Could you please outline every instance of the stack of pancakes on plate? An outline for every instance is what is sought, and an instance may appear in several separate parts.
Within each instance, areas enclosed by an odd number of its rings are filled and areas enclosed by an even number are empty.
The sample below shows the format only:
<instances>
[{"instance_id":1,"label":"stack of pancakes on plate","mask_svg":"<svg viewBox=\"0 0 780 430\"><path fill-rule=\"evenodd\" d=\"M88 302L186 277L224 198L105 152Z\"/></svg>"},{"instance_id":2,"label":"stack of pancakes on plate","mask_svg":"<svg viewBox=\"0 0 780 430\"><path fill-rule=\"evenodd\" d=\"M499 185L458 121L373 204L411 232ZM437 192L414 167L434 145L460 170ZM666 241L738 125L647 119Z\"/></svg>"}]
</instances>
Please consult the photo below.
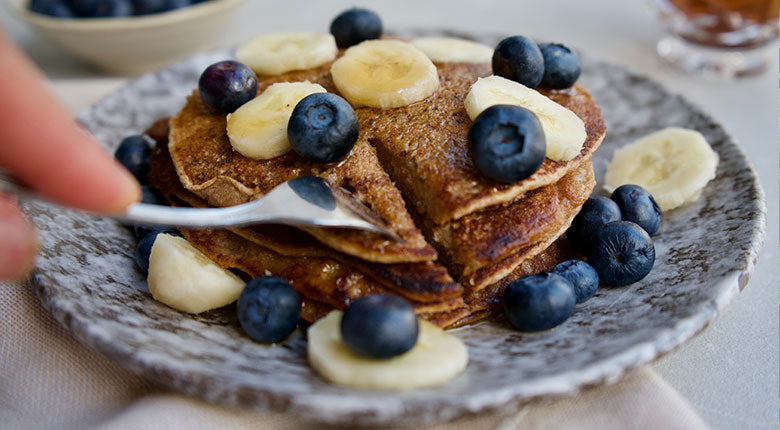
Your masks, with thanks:
<instances>
[{"instance_id":1,"label":"stack of pancakes on plate","mask_svg":"<svg viewBox=\"0 0 780 430\"><path fill-rule=\"evenodd\" d=\"M226 133L226 117L206 107L195 90L179 113L169 121L168 145L158 145L152 156L150 180L172 203L198 207L235 205L255 199L287 180L302 176L319 176L349 193L387 223L401 240L395 242L375 233L344 229L295 227L268 225L222 230L188 230L181 232L191 243L222 266L239 269L253 276L272 274L288 280L302 298L302 318L312 322L333 309L343 309L356 298L375 293L391 293L407 298L420 316L444 328L479 320L499 310L504 286L523 275L547 270L572 256L564 240L558 240L595 187L591 157L605 135L605 126L599 109L582 86L543 93L574 112L584 121L588 136L577 158L559 163L546 158L539 170L527 179L513 184L499 184L481 175L471 160L467 136L471 122L462 103L474 81L491 73L489 64L437 64L440 86L433 96L408 106L385 110L357 106L360 134L356 145L344 159L327 165L302 158L292 151L270 160L251 160L233 150ZM314 69L259 79L258 93L276 82L311 81L337 94L327 64Z\"/></svg>"}]
</instances>

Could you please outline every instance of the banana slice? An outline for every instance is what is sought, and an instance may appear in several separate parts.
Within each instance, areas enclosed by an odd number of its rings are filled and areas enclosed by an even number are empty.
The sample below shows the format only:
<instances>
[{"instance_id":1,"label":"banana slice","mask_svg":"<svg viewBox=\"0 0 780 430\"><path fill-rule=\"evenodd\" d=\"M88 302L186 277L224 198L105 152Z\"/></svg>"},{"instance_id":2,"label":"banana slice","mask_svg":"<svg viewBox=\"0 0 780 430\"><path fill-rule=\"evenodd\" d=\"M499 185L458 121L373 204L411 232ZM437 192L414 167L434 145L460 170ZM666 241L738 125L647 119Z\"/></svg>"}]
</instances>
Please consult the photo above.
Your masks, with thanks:
<instances>
[{"instance_id":1,"label":"banana slice","mask_svg":"<svg viewBox=\"0 0 780 430\"><path fill-rule=\"evenodd\" d=\"M492 76L478 79L472 86L464 102L468 114L472 120L488 107L499 104L517 105L528 109L535 113L540 121L545 135L547 147L546 157L556 161L567 161L577 156L580 152L587 136L584 123L575 113L550 99L542 94L517 82L509 80L499 76Z\"/></svg>"},{"instance_id":2,"label":"banana slice","mask_svg":"<svg viewBox=\"0 0 780 430\"><path fill-rule=\"evenodd\" d=\"M706 184L715 177L718 160L718 156L698 131L677 127L669 127L647 135L630 144L616 150L612 159L607 168L605 178L605 188L610 192L624 184L636 184L649 191L664 212L697 200Z\"/></svg>"},{"instance_id":3,"label":"banana slice","mask_svg":"<svg viewBox=\"0 0 780 430\"><path fill-rule=\"evenodd\" d=\"M195 314L227 305L237 300L246 283L229 271L220 267L183 238L167 234L159 234L152 247L147 280L150 292L155 299L175 309Z\"/></svg>"},{"instance_id":4,"label":"banana slice","mask_svg":"<svg viewBox=\"0 0 780 430\"><path fill-rule=\"evenodd\" d=\"M287 127L292 111L301 99L313 93L322 93L327 91L322 86L305 81L292 83L285 82L273 84L255 98L241 106L235 111L227 116L227 134L233 149L247 157L255 159L268 159L276 157L289 151L291 147L287 138Z\"/></svg>"},{"instance_id":5,"label":"banana slice","mask_svg":"<svg viewBox=\"0 0 780 430\"><path fill-rule=\"evenodd\" d=\"M240 45L236 53L237 60L247 65L259 75L276 75L296 70L304 70L322 65L334 59L338 51L334 37L330 34L301 32L278 32L259 36Z\"/></svg>"},{"instance_id":6,"label":"banana slice","mask_svg":"<svg viewBox=\"0 0 780 430\"><path fill-rule=\"evenodd\" d=\"M411 43L423 52L435 63L491 63L494 48L479 43L464 39L447 37L424 37L411 40Z\"/></svg>"},{"instance_id":7,"label":"banana slice","mask_svg":"<svg viewBox=\"0 0 780 430\"><path fill-rule=\"evenodd\" d=\"M342 340L340 330L342 311L333 311L308 328L308 359L313 368L325 378L333 383L355 388L393 390L401 390L433 386L444 383L463 371L467 366L468 356L466 347L459 339L425 320L420 320L418 342L411 350L401 355L388 359L373 359L360 356L349 350Z\"/></svg>"},{"instance_id":8,"label":"banana slice","mask_svg":"<svg viewBox=\"0 0 780 430\"><path fill-rule=\"evenodd\" d=\"M384 109L405 106L426 98L433 94L440 84L436 67L424 53L409 43L395 40L368 40L346 50L343 56L334 62L331 68L331 74L335 85L341 94L353 105L374 107Z\"/></svg>"}]
</instances>

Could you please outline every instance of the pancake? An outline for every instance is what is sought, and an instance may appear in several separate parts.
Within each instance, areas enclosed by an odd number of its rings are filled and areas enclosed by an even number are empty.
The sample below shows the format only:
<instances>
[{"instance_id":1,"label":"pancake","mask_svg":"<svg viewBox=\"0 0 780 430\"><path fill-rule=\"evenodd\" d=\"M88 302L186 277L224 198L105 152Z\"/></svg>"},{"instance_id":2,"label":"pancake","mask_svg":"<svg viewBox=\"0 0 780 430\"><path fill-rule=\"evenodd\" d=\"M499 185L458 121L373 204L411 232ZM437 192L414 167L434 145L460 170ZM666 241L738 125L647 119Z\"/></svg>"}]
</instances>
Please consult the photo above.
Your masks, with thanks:
<instances>
[{"instance_id":1,"label":"pancake","mask_svg":"<svg viewBox=\"0 0 780 430\"><path fill-rule=\"evenodd\" d=\"M203 103L196 91L188 98L185 106L170 122L169 149L183 186L213 206L222 207L244 203L261 197L274 187L288 180L302 176L320 176L332 185L343 188L382 219L401 240L392 241L377 233L345 229L303 228L317 239L336 250L371 261L385 263L431 261L436 259L436 252L426 241L409 216L401 195L379 163L374 148L364 142L358 142L346 158L334 164L314 163L299 156L292 151L271 160L253 160L233 151L225 131L226 119L224 114L214 112Z\"/></svg>"},{"instance_id":2,"label":"pancake","mask_svg":"<svg viewBox=\"0 0 780 430\"><path fill-rule=\"evenodd\" d=\"M434 95L423 101L401 108L386 110L363 108L357 110L362 125L369 124L369 129L361 133L360 139L368 139L377 149L381 162L407 199L423 217L437 224L442 224L488 207L516 200L524 193L554 183L589 159L600 144L605 134L605 127L600 110L585 89L577 84L568 89L541 92L578 115L585 124L587 136L579 155L571 160L560 163L546 158L540 167L532 176L513 184L501 184L487 178L476 169L469 153L468 132L472 122L465 111L464 100L476 78L490 74L490 65L452 64L437 64L441 85Z\"/></svg>"},{"instance_id":3,"label":"pancake","mask_svg":"<svg viewBox=\"0 0 780 430\"><path fill-rule=\"evenodd\" d=\"M560 262L576 258L578 256L566 239L563 237L558 239L533 257L524 260L512 270L509 274L498 281L478 290L468 290L463 297L472 315L483 314L482 310L487 310L487 315L497 314L502 311L501 306L503 293L508 284L524 276L549 271Z\"/></svg>"},{"instance_id":4,"label":"pancake","mask_svg":"<svg viewBox=\"0 0 780 430\"><path fill-rule=\"evenodd\" d=\"M363 107L356 109L360 125L360 135L351 153L341 162L333 164L313 163L291 152L271 160L251 160L233 151L225 131L225 117L205 106L195 90L183 108L172 120L169 146L173 162L185 188L215 206L228 206L245 202L259 197L283 181L306 175L321 176L334 185L343 187L395 229L403 241L394 242L373 233L349 230L307 228L307 231L329 247L365 260L382 263L391 263L435 260L436 253L415 226L405 206L405 201L425 218L436 224L442 224L485 208L515 200L525 192L554 183L590 157L604 137L604 124L599 110L586 91L578 85L566 90L547 93L552 99L571 109L584 120L588 137L579 155L569 162L556 162L546 159L538 171L528 178L515 184L498 184L482 176L475 168L468 152L467 133L471 123L462 102L476 78L489 74L489 65L439 64L440 89L429 98L405 107L385 110ZM335 93L327 64L314 69L261 78L258 92L275 82L310 80ZM402 189L403 197L390 178Z\"/></svg>"},{"instance_id":5,"label":"pancake","mask_svg":"<svg viewBox=\"0 0 780 430\"><path fill-rule=\"evenodd\" d=\"M500 298L506 285L513 280L525 275L551 269L558 262L571 258L572 254L560 239L548 247L540 248L532 257L530 251L524 249L512 256L519 261L505 278L480 290L464 290L451 279L443 267L427 272L434 280L425 278L426 271L414 268L436 264L430 262L386 265L363 262L331 250L294 228L283 226L257 226L250 228L227 230L181 230L186 239L222 267L240 270L252 276L271 274L286 279L301 296L301 316L312 323L334 309L345 309L354 299L373 294L395 294L406 298L413 306L417 315L443 328L450 328L472 323L490 317L500 311ZM187 192L179 182L165 145L158 145L152 153L149 178L153 186L163 192L166 198L176 205L191 201L203 206L208 205L192 193ZM442 272L448 281L443 283L436 280Z\"/></svg>"},{"instance_id":6,"label":"pancake","mask_svg":"<svg viewBox=\"0 0 780 430\"><path fill-rule=\"evenodd\" d=\"M222 267L240 270L254 277L272 274L287 280L303 299L302 317L311 323L333 309L344 309L355 299L374 294L393 294L389 290L358 271L329 258L303 257L287 257L248 241L227 230L197 229L199 230L182 230L183 236L194 246ZM417 314L441 326L445 327L466 316L468 311L461 297L456 297L435 302L422 303L409 300Z\"/></svg>"},{"instance_id":7,"label":"pancake","mask_svg":"<svg viewBox=\"0 0 780 430\"><path fill-rule=\"evenodd\" d=\"M443 266L430 262L383 264L366 261L335 251L319 242L304 232L292 227L281 225L258 225L250 227L230 229L236 234L249 242L254 243L282 256L293 257L325 258L337 261L372 278L376 282L402 296L411 300L423 302L433 302L448 298L460 297L463 288L454 281ZM150 171L148 177L152 185L157 189L173 204L185 203L194 207L209 207L207 203L194 194L184 189L178 178L166 145L158 144L152 152L150 159Z\"/></svg>"},{"instance_id":8,"label":"pancake","mask_svg":"<svg viewBox=\"0 0 780 430\"><path fill-rule=\"evenodd\" d=\"M525 193L522 197L508 204L491 207L439 226L423 224L426 233L446 261L451 273L467 289L478 290L505 277L524 261L535 256L563 234L592 192L596 184L591 161L587 161L553 184Z\"/></svg>"},{"instance_id":9,"label":"pancake","mask_svg":"<svg viewBox=\"0 0 780 430\"><path fill-rule=\"evenodd\" d=\"M490 65L437 64L440 86L435 95L411 105L394 109L356 108L361 135L348 157L332 165L310 162L291 152L271 160L251 160L233 151L225 132L225 116L212 111L202 103L196 89L180 112L170 120L169 145L158 145L152 156L150 179L172 202L196 207L229 206L258 198L280 183L298 176L316 175L345 190L392 227L401 240L395 243L375 234L350 230L260 226L183 233L192 243L224 267L237 268L255 276L269 272L288 280L304 299L306 320L320 318L328 309L342 309L355 298L378 293L395 293L410 301L418 315L444 328L475 322L500 312L500 298L508 283L522 276L547 270L573 255L562 236L595 186L591 157L602 141L606 129L599 109L585 89L577 84L567 90L541 91L579 116L585 122L587 138L578 156L566 162L545 161L536 173L515 184L500 184L486 178L474 167L468 148L468 132L471 122L462 104L472 84L480 77L490 75ZM276 82L312 81L337 94L330 76L330 63L314 69L260 78L258 93Z\"/></svg>"}]
</instances>

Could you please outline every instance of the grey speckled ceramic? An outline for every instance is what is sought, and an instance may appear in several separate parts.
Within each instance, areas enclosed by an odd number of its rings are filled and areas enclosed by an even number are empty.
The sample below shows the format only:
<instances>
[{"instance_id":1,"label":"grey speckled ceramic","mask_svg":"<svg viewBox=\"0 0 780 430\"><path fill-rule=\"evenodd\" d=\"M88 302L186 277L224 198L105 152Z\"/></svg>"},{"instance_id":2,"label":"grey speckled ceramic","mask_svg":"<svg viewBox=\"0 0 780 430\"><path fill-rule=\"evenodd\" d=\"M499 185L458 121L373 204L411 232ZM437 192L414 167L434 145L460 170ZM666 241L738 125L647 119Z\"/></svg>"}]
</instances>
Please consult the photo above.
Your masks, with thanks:
<instances>
[{"instance_id":1,"label":"grey speckled ceramic","mask_svg":"<svg viewBox=\"0 0 780 430\"><path fill-rule=\"evenodd\" d=\"M583 57L583 83L601 106L608 125L607 137L594 159L599 179L614 149L644 134L672 124L701 130L721 158L716 177L696 203L666 214L655 242L658 260L649 277L625 288L601 289L593 299L577 307L571 319L554 330L533 334L517 333L500 322L488 322L454 331L468 346L471 360L465 373L439 388L397 393L349 390L324 383L306 363L304 338L298 335L283 345L267 346L251 342L239 329L231 307L195 316L180 313L152 300L133 261L134 240L130 232L115 222L33 204L28 209L41 230L42 252L35 280L42 302L75 336L128 368L178 390L217 403L293 413L302 418L330 423L375 424L419 424L451 419L465 414L509 409L532 398L572 394L586 386L617 381L627 370L646 364L684 342L708 325L746 284L761 245L765 222L763 193L748 159L718 124L685 101L655 83L619 67ZM107 97L79 117L107 146L114 148L124 135L140 132L157 118L175 113L196 84L200 71L213 61L229 56L228 51L201 55L163 71L144 76ZM481 39L493 45L498 39L487 35Z\"/></svg>"}]
</instances>

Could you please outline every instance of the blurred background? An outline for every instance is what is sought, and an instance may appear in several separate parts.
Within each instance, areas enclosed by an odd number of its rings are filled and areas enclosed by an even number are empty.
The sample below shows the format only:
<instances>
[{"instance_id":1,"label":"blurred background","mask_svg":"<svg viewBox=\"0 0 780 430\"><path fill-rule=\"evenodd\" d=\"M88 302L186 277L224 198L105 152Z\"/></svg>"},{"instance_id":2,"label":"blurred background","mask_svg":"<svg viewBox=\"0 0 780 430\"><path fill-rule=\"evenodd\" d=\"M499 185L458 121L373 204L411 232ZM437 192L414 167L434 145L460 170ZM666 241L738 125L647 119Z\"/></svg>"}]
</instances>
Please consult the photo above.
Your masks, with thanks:
<instances>
[{"instance_id":1,"label":"blurred background","mask_svg":"<svg viewBox=\"0 0 780 430\"><path fill-rule=\"evenodd\" d=\"M681 94L717 120L741 144L756 167L768 199L769 224L765 244L751 283L707 330L677 350L655 363L652 367L681 393L712 428L778 428L778 338L778 240L778 135L780 115L778 109L778 46L776 40L770 44L769 68L761 74L734 81L705 79L668 68L656 55L656 44L665 33L648 1L594 0L550 0L543 2L520 2L515 0L447 1L378 0L370 1L343 0L296 2L278 2L247 0L237 7L227 23L203 48L230 46L261 33L280 30L327 31L331 20L339 11L359 4L378 12L388 30L410 28L441 28L465 33L473 32L523 35L567 44L590 56L618 64L660 82L673 92ZM7 0L1 0L0 24L52 81L55 92L87 82L110 90L126 83L125 77L104 72L72 57L51 43L13 13Z\"/></svg>"}]
</instances>

